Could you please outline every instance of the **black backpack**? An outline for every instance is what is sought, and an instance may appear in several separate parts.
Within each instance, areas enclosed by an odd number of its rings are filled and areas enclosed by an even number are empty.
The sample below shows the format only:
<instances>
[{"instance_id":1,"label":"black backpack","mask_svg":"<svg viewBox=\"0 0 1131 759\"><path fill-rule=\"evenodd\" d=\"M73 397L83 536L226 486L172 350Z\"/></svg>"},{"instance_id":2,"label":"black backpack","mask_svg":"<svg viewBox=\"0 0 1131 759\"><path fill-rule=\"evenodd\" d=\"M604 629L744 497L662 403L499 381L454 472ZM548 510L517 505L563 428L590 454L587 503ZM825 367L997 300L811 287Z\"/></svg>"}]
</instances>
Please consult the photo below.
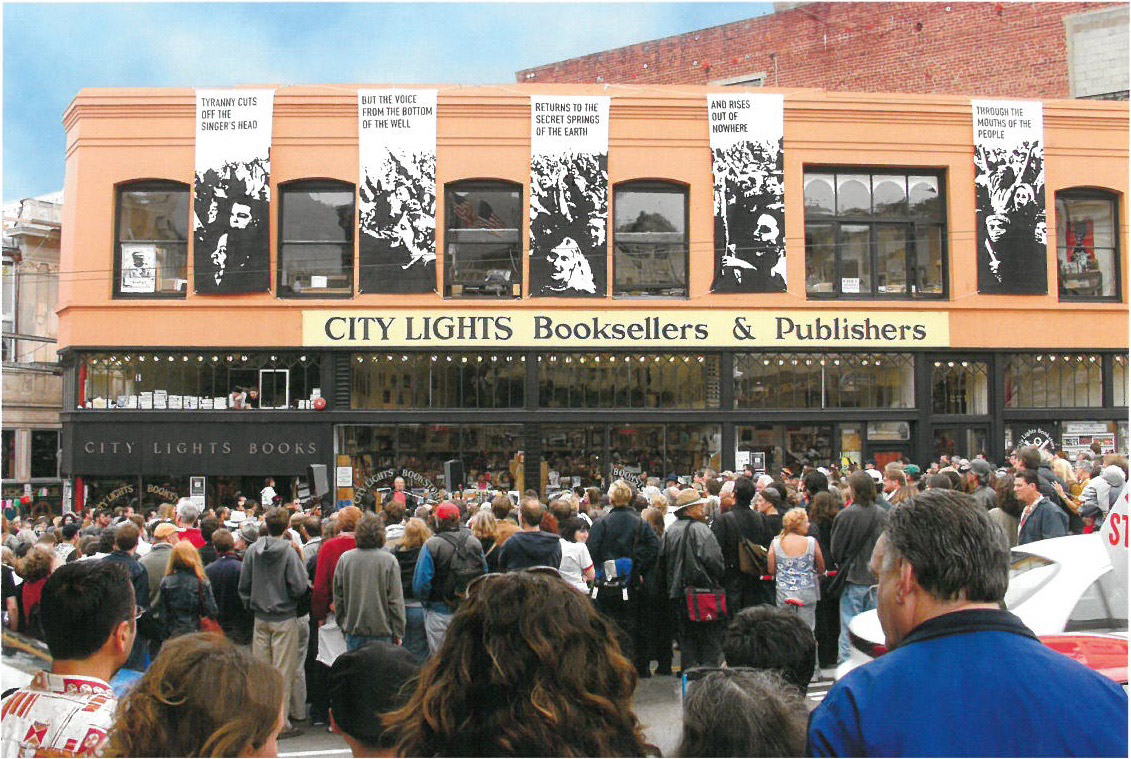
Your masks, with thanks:
<instances>
[{"instance_id":1,"label":"black backpack","mask_svg":"<svg viewBox=\"0 0 1131 759\"><path fill-rule=\"evenodd\" d=\"M444 532L437 536L453 547L453 551L446 572L442 572L437 591L440 600L454 608L464 596L469 583L476 578L485 574L481 554L470 547L471 534L466 532L462 533Z\"/></svg>"}]
</instances>

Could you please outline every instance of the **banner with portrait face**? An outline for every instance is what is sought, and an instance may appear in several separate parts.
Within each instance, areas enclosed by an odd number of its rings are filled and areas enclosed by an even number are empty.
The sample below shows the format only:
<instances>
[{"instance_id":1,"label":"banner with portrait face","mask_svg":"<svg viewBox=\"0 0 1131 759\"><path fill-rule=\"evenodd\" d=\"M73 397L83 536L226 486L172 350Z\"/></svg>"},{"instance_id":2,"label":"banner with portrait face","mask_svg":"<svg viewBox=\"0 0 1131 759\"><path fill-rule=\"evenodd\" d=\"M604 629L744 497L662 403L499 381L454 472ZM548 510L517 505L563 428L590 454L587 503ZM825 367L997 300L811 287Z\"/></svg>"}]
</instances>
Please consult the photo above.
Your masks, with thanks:
<instances>
[{"instance_id":1,"label":"banner with portrait face","mask_svg":"<svg viewBox=\"0 0 1131 759\"><path fill-rule=\"evenodd\" d=\"M270 152L272 136L273 90L196 90L195 190L194 205L194 286L197 294L223 294L267 292L270 288L269 210L270 206Z\"/></svg>"},{"instance_id":2,"label":"banner with portrait face","mask_svg":"<svg viewBox=\"0 0 1131 759\"><path fill-rule=\"evenodd\" d=\"M776 94L727 93L707 95L714 184L715 240L715 277L711 291L752 293L785 292L787 283L784 206L784 96Z\"/></svg>"},{"instance_id":3,"label":"banner with portrait face","mask_svg":"<svg viewBox=\"0 0 1131 759\"><path fill-rule=\"evenodd\" d=\"M427 293L436 291L436 172L437 90L367 89L358 91L359 117L360 293Z\"/></svg>"},{"instance_id":4,"label":"banner with portrait face","mask_svg":"<svg viewBox=\"0 0 1131 759\"><path fill-rule=\"evenodd\" d=\"M1038 101L997 101L973 100L972 105L976 175L975 179L977 231L978 292L993 294L1047 294L1047 235L1042 104Z\"/></svg>"},{"instance_id":5,"label":"banner with portrait face","mask_svg":"<svg viewBox=\"0 0 1131 759\"><path fill-rule=\"evenodd\" d=\"M530 294L536 296L603 297L607 294L608 146L610 97L546 96L531 96L531 173L530 218L531 225Z\"/></svg>"}]
</instances>

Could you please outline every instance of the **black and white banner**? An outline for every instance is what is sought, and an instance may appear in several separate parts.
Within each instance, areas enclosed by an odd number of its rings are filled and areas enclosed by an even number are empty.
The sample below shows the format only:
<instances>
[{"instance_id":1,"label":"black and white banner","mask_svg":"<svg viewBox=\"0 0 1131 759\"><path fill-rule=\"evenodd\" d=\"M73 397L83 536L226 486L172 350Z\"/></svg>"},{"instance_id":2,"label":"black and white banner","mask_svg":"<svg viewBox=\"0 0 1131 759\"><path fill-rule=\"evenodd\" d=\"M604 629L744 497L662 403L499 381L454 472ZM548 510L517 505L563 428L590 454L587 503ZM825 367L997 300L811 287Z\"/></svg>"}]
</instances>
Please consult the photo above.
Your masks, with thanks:
<instances>
[{"instance_id":1,"label":"black and white banner","mask_svg":"<svg viewBox=\"0 0 1131 759\"><path fill-rule=\"evenodd\" d=\"M436 291L436 156L437 90L382 89L378 90L359 90L360 226L360 292L365 293L427 293Z\"/></svg>"},{"instance_id":2,"label":"black and white banner","mask_svg":"<svg viewBox=\"0 0 1131 759\"><path fill-rule=\"evenodd\" d=\"M784 96L775 94L721 93L708 95L710 139L713 162L715 226L715 276L712 292L785 292L787 284L784 208Z\"/></svg>"},{"instance_id":3,"label":"black and white banner","mask_svg":"<svg viewBox=\"0 0 1131 759\"><path fill-rule=\"evenodd\" d=\"M531 96L532 113L530 222L531 226L530 295L535 296L604 297L607 291L608 149L610 97L544 96Z\"/></svg>"},{"instance_id":4,"label":"black and white banner","mask_svg":"<svg viewBox=\"0 0 1131 759\"><path fill-rule=\"evenodd\" d=\"M266 292L270 287L269 215L270 199L270 158L274 90L196 90L196 109L194 232L194 287L198 294L215 294Z\"/></svg>"},{"instance_id":5,"label":"black and white banner","mask_svg":"<svg viewBox=\"0 0 1131 759\"><path fill-rule=\"evenodd\" d=\"M972 104L976 176L978 292L996 294L1047 294L1047 235L1042 104L1038 101L992 101L974 100Z\"/></svg>"}]
</instances>

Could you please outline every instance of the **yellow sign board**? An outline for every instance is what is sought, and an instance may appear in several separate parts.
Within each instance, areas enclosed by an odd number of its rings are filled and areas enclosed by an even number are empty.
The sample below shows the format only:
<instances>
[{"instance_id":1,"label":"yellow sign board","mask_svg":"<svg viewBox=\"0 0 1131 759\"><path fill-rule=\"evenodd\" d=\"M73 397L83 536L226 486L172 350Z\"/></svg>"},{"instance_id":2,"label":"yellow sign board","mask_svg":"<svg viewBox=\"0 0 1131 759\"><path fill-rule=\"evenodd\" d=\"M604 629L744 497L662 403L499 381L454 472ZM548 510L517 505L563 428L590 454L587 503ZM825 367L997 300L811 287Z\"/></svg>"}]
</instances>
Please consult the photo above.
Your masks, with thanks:
<instances>
[{"instance_id":1,"label":"yellow sign board","mask_svg":"<svg viewBox=\"0 0 1131 759\"><path fill-rule=\"evenodd\" d=\"M949 348L949 315L939 311L786 311L721 309L639 310L495 309L485 310L441 310L399 309L369 310L321 309L303 311L303 345L307 347L347 347L361 349L461 348L518 349L609 349L804 348Z\"/></svg>"}]
</instances>

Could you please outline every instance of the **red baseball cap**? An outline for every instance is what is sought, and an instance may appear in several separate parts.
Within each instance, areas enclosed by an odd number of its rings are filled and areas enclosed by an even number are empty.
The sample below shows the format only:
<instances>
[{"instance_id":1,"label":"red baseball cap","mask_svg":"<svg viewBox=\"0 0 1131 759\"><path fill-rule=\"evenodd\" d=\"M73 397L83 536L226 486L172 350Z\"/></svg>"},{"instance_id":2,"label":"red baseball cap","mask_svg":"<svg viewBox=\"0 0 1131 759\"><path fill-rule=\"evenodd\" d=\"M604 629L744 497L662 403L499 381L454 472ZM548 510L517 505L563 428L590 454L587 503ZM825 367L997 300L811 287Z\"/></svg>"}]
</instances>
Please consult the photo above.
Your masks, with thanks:
<instances>
[{"instance_id":1,"label":"red baseball cap","mask_svg":"<svg viewBox=\"0 0 1131 759\"><path fill-rule=\"evenodd\" d=\"M450 502L443 502L437 509L435 515L438 520L458 519L460 516L460 510L456 505Z\"/></svg>"}]
</instances>

